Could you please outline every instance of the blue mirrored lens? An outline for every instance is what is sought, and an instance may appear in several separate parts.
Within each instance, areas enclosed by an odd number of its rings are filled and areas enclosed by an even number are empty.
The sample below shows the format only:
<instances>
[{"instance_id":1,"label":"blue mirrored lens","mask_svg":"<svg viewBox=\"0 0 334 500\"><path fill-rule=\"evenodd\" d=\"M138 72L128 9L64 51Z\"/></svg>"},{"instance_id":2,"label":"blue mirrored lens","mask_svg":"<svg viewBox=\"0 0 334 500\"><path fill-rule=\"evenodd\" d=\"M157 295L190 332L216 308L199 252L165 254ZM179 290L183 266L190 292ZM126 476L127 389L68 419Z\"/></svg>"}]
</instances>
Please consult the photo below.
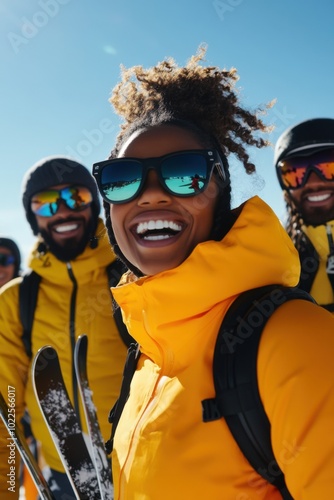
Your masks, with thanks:
<instances>
[{"instance_id":1,"label":"blue mirrored lens","mask_svg":"<svg viewBox=\"0 0 334 500\"><path fill-rule=\"evenodd\" d=\"M56 213L58 209L58 203L56 202L52 203L46 203L40 206L34 213L41 216L46 217L50 217L56 214Z\"/></svg>"},{"instance_id":2,"label":"blue mirrored lens","mask_svg":"<svg viewBox=\"0 0 334 500\"><path fill-rule=\"evenodd\" d=\"M143 170L142 167L141 162L134 160L121 159L112 163L102 170L101 179L101 185L104 195L108 200L116 202L126 200L131 198L135 195L139 188L141 183Z\"/></svg>"},{"instance_id":3,"label":"blue mirrored lens","mask_svg":"<svg viewBox=\"0 0 334 500\"><path fill-rule=\"evenodd\" d=\"M62 200L70 210L81 210L91 203L92 199L92 195L88 188L81 186L78 187L74 186L70 186L59 190L52 190L40 192L33 196L31 208L35 214L45 217L50 217L56 214L60 203Z\"/></svg>"},{"instance_id":4,"label":"blue mirrored lens","mask_svg":"<svg viewBox=\"0 0 334 500\"><path fill-rule=\"evenodd\" d=\"M161 165L161 174L168 189L177 195L186 196L197 194L203 190L207 182L207 164L204 156L194 153L187 153L165 159Z\"/></svg>"},{"instance_id":5,"label":"blue mirrored lens","mask_svg":"<svg viewBox=\"0 0 334 500\"><path fill-rule=\"evenodd\" d=\"M12 255L4 254L0 254L0 266L6 267L10 265L15 263L15 257Z\"/></svg>"},{"instance_id":6,"label":"blue mirrored lens","mask_svg":"<svg viewBox=\"0 0 334 500\"><path fill-rule=\"evenodd\" d=\"M207 161L204 155L196 153L181 153L173 155L162 160L159 159L143 160L121 158L117 160L113 160L108 164L105 165L101 172L100 185L103 196L111 203L123 202L135 197L139 191L143 181L143 173L147 169L143 166L146 164L148 168L155 168L159 173L160 178L171 193L181 196L192 196L202 191L206 186L208 179L208 174Z\"/></svg>"}]
</instances>

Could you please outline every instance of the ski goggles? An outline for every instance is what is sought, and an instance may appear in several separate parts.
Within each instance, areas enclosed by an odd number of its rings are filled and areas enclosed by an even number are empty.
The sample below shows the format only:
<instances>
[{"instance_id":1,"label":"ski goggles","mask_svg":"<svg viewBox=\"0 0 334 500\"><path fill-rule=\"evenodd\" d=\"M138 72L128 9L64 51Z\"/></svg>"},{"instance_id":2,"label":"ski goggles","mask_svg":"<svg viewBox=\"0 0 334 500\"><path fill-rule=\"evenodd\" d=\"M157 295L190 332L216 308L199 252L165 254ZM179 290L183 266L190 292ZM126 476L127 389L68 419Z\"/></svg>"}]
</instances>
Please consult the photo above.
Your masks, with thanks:
<instances>
[{"instance_id":1,"label":"ski goggles","mask_svg":"<svg viewBox=\"0 0 334 500\"><path fill-rule=\"evenodd\" d=\"M6 267L15 263L15 258L13 255L5 254L0 253L0 266L5 267Z\"/></svg>"},{"instance_id":2,"label":"ski goggles","mask_svg":"<svg viewBox=\"0 0 334 500\"><path fill-rule=\"evenodd\" d=\"M216 167L221 178L226 182L228 178L225 166L216 150L189 150L169 154L159 157L142 159L126 157L116 158L93 164L92 173L96 180L102 198L107 202L113 204L119 204L128 202L139 196L143 189L149 170L154 169L163 188L172 195L183 197L188 197L196 195L204 191L209 183L214 167Z\"/></svg>"},{"instance_id":3,"label":"ski goggles","mask_svg":"<svg viewBox=\"0 0 334 500\"><path fill-rule=\"evenodd\" d=\"M277 168L277 173L280 184L283 189L293 190L295 189L302 188L306 183L311 173L314 172L324 181L334 181L334 149L322 151L310 156L303 156L288 158L279 162Z\"/></svg>"},{"instance_id":4,"label":"ski goggles","mask_svg":"<svg viewBox=\"0 0 334 500\"><path fill-rule=\"evenodd\" d=\"M51 217L57 213L61 201L65 203L66 207L74 211L80 211L85 209L93 200L92 194L88 188L81 186L68 186L56 191L55 189L42 191L32 196L31 205L31 209L34 214L44 217Z\"/></svg>"}]
</instances>

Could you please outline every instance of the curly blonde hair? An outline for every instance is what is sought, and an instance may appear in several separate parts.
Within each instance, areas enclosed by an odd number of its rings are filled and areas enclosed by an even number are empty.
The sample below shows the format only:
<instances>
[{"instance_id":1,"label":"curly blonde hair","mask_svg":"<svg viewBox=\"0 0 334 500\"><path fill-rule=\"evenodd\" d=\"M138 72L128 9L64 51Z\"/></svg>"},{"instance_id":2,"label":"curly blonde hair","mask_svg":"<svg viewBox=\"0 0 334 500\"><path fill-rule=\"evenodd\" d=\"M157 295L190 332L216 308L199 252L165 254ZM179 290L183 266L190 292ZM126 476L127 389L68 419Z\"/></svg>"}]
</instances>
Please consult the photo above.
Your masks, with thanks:
<instances>
[{"instance_id":1,"label":"curly blonde hair","mask_svg":"<svg viewBox=\"0 0 334 500\"><path fill-rule=\"evenodd\" d=\"M152 124L158 124L167 114L173 119L177 119L194 124L201 130L206 132L216 140L226 157L232 152L243 164L247 173L255 171L255 165L249 161L249 156L246 150L246 146L253 146L260 148L270 145L269 141L261 137L256 136L256 133L268 133L272 128L264 124L260 117L273 105L274 101L252 112L241 106L235 84L240 79L235 68L228 70L213 66L205 67L201 65L206 53L207 47L201 44L196 55L192 56L184 67L179 67L173 58L169 58L148 69L138 66L127 69L122 65L121 70L121 81L114 87L110 100L116 113L124 119L117 139L116 150L134 130L136 123L144 123L150 115Z\"/></svg>"},{"instance_id":2,"label":"curly blonde hair","mask_svg":"<svg viewBox=\"0 0 334 500\"><path fill-rule=\"evenodd\" d=\"M255 166L249 159L246 147L251 146L261 148L270 144L268 140L256 134L267 133L272 129L259 118L274 104L272 102L252 112L241 106L235 85L239 78L235 68L228 70L212 66L205 67L201 64L206 53L206 45L201 45L196 55L192 56L184 67L179 67L171 57L148 69L138 66L127 69L121 66L121 80L113 89L110 100L116 113L123 119L115 146L111 152L110 158L117 157L123 144L136 130L144 130L161 125L179 126L192 132L202 146L207 149L213 148L218 150L228 176L228 168L227 156L232 153L242 162L247 173L255 172ZM230 228L236 215L231 212L231 183L220 183L219 175L215 173L220 191L217 202L210 239L221 240ZM135 274L140 275L140 271L134 268L125 258L118 246L113 233L108 204L104 202L106 225L110 241L116 254Z\"/></svg>"}]
</instances>

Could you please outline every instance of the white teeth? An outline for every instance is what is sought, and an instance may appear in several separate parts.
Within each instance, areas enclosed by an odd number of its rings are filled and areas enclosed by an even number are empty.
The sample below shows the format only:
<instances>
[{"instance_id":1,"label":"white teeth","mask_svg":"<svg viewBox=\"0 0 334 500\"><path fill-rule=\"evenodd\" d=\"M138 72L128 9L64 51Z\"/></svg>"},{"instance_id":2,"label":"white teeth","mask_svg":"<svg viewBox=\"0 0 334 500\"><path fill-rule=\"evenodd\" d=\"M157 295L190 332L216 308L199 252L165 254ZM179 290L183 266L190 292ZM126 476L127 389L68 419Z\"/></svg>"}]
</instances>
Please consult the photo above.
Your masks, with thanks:
<instances>
[{"instance_id":1,"label":"white teeth","mask_svg":"<svg viewBox=\"0 0 334 500\"><path fill-rule=\"evenodd\" d=\"M150 230L160 230L166 228L166 229L170 229L174 231L181 231L182 227L181 225L173 221L161 220L149 220L151 221L141 223L137 226L136 230L137 234L142 234ZM162 237L155 237L155 239L162 239Z\"/></svg>"},{"instance_id":2,"label":"white teeth","mask_svg":"<svg viewBox=\"0 0 334 500\"><path fill-rule=\"evenodd\" d=\"M77 229L78 228L78 224L71 224L65 225L66 224L55 227L55 231L61 233L72 231Z\"/></svg>"},{"instance_id":3,"label":"white teeth","mask_svg":"<svg viewBox=\"0 0 334 500\"><path fill-rule=\"evenodd\" d=\"M154 241L168 239L172 237L169 235L148 235L147 237L146 235L144 239L147 240Z\"/></svg>"},{"instance_id":4,"label":"white teeth","mask_svg":"<svg viewBox=\"0 0 334 500\"><path fill-rule=\"evenodd\" d=\"M315 202L323 201L329 198L330 196L330 194L325 194L321 195L308 195L308 198L307 196L308 201Z\"/></svg>"}]
</instances>

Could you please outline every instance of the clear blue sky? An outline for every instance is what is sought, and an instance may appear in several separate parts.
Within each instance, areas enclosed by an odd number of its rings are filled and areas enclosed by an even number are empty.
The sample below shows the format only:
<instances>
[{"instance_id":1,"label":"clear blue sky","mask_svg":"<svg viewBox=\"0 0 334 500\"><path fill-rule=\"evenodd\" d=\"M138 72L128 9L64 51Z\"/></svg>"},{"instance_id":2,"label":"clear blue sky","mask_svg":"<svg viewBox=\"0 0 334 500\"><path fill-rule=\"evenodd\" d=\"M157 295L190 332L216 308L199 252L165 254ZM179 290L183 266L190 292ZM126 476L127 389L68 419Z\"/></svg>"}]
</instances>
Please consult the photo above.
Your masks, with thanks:
<instances>
[{"instance_id":1,"label":"clear blue sky","mask_svg":"<svg viewBox=\"0 0 334 500\"><path fill-rule=\"evenodd\" d=\"M0 58L1 62L0 113L0 233L15 239L25 259L34 240L22 208L21 185L25 171L42 157L56 154L73 156L90 169L93 162L106 158L111 150L119 124L108 101L112 87L118 82L121 64L128 66L139 64L148 67L170 55L183 65L203 41L208 44L207 63L227 68L236 67L240 77L238 84L244 104L251 109L277 98L277 103L265 120L277 126L271 137L273 144L284 129L304 119L316 117L334 117L334 67L333 63L334 33L333 25L334 7L332 0L215 0L170 0L166 1L140 0L0 0ZM280 218L284 219L284 205L273 167L273 149L249 151L259 171L256 177L243 175L242 169L235 161L231 161L235 206L256 193L270 204Z\"/></svg>"}]
</instances>

